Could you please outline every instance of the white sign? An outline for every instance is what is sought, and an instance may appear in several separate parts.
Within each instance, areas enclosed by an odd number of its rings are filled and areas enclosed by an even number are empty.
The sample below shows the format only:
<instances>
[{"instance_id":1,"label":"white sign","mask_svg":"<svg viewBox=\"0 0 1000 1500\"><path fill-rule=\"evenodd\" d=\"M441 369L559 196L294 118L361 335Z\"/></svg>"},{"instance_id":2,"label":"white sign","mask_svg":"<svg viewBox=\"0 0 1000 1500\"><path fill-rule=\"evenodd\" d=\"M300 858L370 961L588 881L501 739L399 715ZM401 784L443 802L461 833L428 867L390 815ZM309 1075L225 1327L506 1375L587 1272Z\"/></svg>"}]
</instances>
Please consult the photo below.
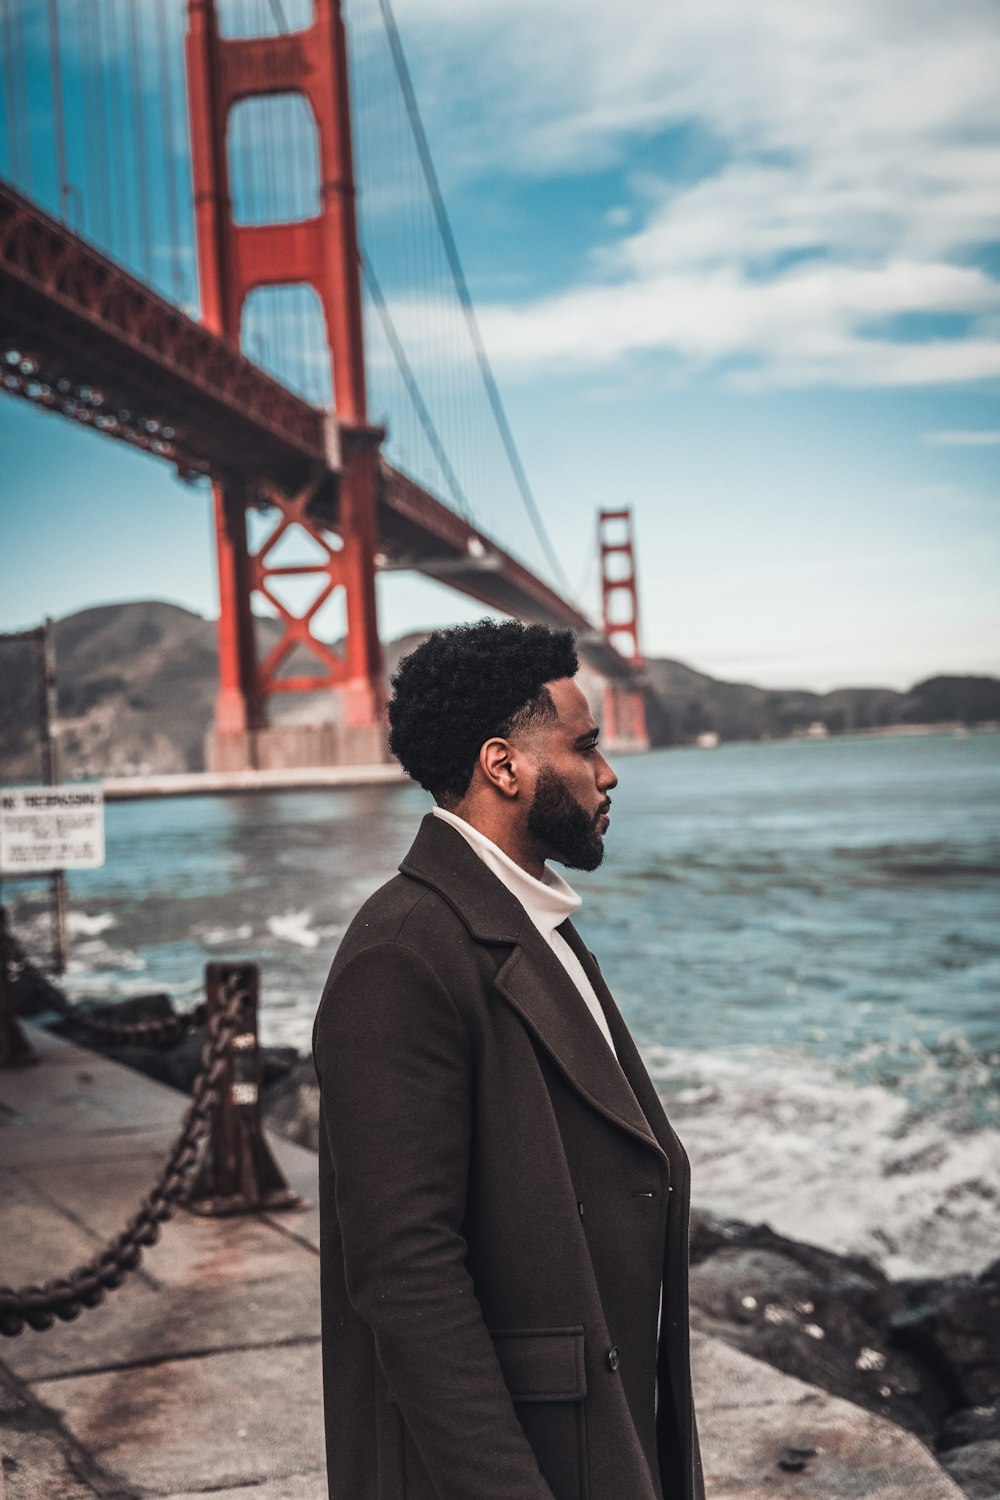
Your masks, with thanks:
<instances>
[{"instance_id":1,"label":"white sign","mask_svg":"<svg viewBox=\"0 0 1000 1500\"><path fill-rule=\"evenodd\" d=\"M105 856L103 788L94 784L73 784L53 787L43 786L0 789L0 872L11 875L97 867L103 865Z\"/></svg>"}]
</instances>

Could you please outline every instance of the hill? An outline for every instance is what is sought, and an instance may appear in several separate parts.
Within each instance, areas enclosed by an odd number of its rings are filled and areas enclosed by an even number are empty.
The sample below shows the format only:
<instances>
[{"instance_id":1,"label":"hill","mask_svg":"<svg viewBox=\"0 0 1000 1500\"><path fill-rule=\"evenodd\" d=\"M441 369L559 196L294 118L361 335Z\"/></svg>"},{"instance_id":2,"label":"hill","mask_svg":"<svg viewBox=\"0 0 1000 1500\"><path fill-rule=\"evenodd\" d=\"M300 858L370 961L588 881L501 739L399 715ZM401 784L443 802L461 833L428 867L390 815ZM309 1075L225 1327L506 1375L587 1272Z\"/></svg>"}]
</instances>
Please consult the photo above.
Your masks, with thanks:
<instances>
[{"instance_id":1,"label":"hill","mask_svg":"<svg viewBox=\"0 0 1000 1500\"><path fill-rule=\"evenodd\" d=\"M63 775L71 777L199 770L204 766L204 738L211 722L216 686L215 623L177 606L154 600L92 608L64 618L55 626ZM887 688L845 688L823 694L802 690L773 690L716 679L673 659L648 661L647 715L654 744L690 743L698 733L713 729L724 740L784 737L820 720L833 733L900 724L953 721L971 724L1000 719L1000 681L992 677L930 677L903 694ZM39 683L28 647L0 642L0 779L30 779L41 775L35 733ZM289 720L336 712L336 700L290 696L271 705L275 718ZM387 674L424 637L416 632L385 645ZM276 639L277 627L271 619L258 620L261 646L266 650ZM306 668L311 658L304 652L291 660Z\"/></svg>"}]
</instances>

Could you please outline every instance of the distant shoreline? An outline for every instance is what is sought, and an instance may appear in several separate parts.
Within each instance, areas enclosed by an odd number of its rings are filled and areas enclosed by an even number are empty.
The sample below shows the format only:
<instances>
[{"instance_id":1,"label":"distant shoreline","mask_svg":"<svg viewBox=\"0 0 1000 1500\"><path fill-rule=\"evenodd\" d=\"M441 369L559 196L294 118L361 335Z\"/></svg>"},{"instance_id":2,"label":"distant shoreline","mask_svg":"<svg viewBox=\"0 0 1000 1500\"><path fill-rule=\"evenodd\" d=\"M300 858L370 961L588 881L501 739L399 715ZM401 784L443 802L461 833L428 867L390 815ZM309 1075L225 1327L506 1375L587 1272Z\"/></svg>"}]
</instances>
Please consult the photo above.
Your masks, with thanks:
<instances>
[{"instance_id":1,"label":"distant shoreline","mask_svg":"<svg viewBox=\"0 0 1000 1500\"><path fill-rule=\"evenodd\" d=\"M399 786L411 784L398 765L394 763L236 772L200 772L103 778L105 802L133 801L171 797L218 795L237 795L273 791L318 790L380 785ZM957 721L937 724L906 724L865 728L826 737L840 741L861 738L881 737L920 738L943 736L963 738L975 734L1000 733L1000 722L968 727ZM719 745L783 743L817 739L804 733L772 738L721 741ZM700 748L694 743L655 748L671 750Z\"/></svg>"},{"instance_id":2,"label":"distant shoreline","mask_svg":"<svg viewBox=\"0 0 1000 1500\"><path fill-rule=\"evenodd\" d=\"M407 781L398 763L233 772L199 772L103 778L104 801L110 802L204 795L225 795L275 791L312 790L374 785L404 785Z\"/></svg>"}]
</instances>

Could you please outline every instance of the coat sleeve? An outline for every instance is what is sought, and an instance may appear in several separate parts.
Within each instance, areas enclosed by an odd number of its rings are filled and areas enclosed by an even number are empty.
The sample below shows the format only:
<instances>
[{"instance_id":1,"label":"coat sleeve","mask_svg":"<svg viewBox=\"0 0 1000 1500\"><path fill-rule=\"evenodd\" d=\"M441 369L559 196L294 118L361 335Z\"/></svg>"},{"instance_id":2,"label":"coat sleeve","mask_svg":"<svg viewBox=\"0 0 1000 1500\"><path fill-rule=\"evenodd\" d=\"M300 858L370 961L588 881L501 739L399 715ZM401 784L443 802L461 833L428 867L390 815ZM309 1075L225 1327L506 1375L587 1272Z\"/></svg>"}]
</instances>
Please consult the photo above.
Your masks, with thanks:
<instances>
[{"instance_id":1,"label":"coat sleeve","mask_svg":"<svg viewBox=\"0 0 1000 1500\"><path fill-rule=\"evenodd\" d=\"M314 1052L335 1179L347 1288L352 1304L371 1329L387 1385L441 1500L553 1500L515 1413L467 1266L463 1226L468 1176L474 1070L466 1031L444 986L421 957L401 944L383 943L358 953L332 979L317 1017Z\"/></svg>"}]
</instances>

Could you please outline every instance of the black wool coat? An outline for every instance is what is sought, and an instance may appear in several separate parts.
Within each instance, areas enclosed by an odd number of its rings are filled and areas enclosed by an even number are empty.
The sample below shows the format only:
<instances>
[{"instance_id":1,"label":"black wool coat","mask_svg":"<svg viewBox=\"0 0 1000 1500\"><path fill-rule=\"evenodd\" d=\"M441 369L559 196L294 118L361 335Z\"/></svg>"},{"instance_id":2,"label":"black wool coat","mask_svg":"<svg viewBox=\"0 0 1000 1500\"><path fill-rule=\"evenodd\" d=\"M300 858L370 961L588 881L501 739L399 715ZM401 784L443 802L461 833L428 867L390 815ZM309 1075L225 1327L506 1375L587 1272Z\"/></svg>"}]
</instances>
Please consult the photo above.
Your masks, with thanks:
<instances>
[{"instance_id":1,"label":"black wool coat","mask_svg":"<svg viewBox=\"0 0 1000 1500\"><path fill-rule=\"evenodd\" d=\"M560 928L588 975L607 1017L620 1067L571 980L520 904L452 827L428 814L399 873L362 906L336 955L314 1024L313 1049L321 1096L320 1171L322 1321L327 1454L330 1500L704 1500L688 1362L688 1162L592 955L568 922ZM656 1327L662 1277L663 1307L659 1346Z\"/></svg>"}]
</instances>

